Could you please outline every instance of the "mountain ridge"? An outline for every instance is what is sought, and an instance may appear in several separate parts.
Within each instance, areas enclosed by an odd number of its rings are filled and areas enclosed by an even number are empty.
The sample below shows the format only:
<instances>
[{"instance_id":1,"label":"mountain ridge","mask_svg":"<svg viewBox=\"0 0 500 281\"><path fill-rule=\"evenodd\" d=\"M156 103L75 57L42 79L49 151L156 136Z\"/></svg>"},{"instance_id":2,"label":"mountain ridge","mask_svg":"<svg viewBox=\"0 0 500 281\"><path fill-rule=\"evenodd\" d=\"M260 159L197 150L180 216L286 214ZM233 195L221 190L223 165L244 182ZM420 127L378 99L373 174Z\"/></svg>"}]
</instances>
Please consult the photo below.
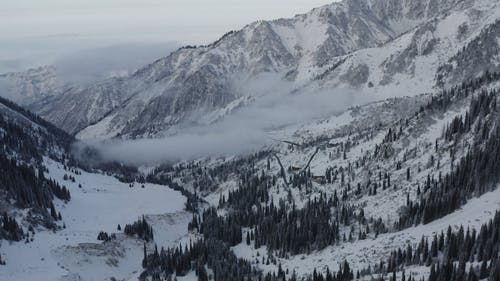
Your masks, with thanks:
<instances>
[{"instance_id":1,"label":"mountain ridge","mask_svg":"<svg viewBox=\"0 0 500 281\"><path fill-rule=\"evenodd\" d=\"M81 138L132 138L155 137L171 134L192 123L197 124L216 122L260 95L267 95L265 88L253 93L242 88L253 88L262 76L274 75L270 83L285 83L299 93L305 94L318 91L335 91L342 87L352 88L367 96L372 96L370 92L385 93L384 97L402 95L397 92L410 90L410 95L434 91L433 87L447 87L454 83L435 83L431 75L416 77L424 71L416 67L416 61L435 54L443 64L470 36L474 37L470 29L476 28L481 30L487 26L486 20L471 17L474 12L481 14L493 14L486 6L496 12L499 8L493 1L452 0L440 1L347 0L326 5L288 19L254 22L237 31L231 31L209 45L184 47L138 70L128 77L108 79L86 87L73 87L63 93L33 104L29 108L71 133ZM444 18L451 17L463 13L471 23L460 42L447 39L449 46L438 45L444 40L434 31ZM470 70L472 77L482 71L481 67ZM359 56L366 56L386 58L380 61ZM449 30L446 38L452 38L456 31ZM402 39L414 33L413 38L408 42ZM415 91L416 85L424 85L419 93ZM437 50L446 47L446 52Z\"/></svg>"}]
</instances>

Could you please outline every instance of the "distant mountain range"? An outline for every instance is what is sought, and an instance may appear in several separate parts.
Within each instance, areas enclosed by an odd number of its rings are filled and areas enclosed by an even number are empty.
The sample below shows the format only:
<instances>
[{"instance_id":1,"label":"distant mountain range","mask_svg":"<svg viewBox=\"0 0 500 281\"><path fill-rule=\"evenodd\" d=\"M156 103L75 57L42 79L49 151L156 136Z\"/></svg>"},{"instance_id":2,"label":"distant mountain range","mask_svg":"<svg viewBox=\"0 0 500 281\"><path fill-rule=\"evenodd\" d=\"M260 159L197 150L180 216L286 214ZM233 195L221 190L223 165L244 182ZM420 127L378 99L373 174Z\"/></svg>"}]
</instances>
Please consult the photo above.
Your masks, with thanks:
<instances>
[{"instance_id":1,"label":"distant mountain range","mask_svg":"<svg viewBox=\"0 0 500 281\"><path fill-rule=\"evenodd\" d=\"M366 97L370 100L431 92L477 76L485 72L499 70L500 3L492 0L473 1L469 0L347 0L320 7L289 19L254 22L237 31L232 31L207 46L186 46L169 55L141 68L129 76L98 81L84 85L62 85L53 74L53 68L46 67L21 73L3 75L2 79L13 83L9 96L70 133L82 138L110 138L117 137L132 138L155 137L174 132L179 128L196 124L213 123L264 96L274 94L266 89L276 84L284 83L291 94L310 95L320 91L331 91L334 96L336 89L350 89L359 97ZM270 86L256 86L263 80Z\"/></svg>"}]
</instances>

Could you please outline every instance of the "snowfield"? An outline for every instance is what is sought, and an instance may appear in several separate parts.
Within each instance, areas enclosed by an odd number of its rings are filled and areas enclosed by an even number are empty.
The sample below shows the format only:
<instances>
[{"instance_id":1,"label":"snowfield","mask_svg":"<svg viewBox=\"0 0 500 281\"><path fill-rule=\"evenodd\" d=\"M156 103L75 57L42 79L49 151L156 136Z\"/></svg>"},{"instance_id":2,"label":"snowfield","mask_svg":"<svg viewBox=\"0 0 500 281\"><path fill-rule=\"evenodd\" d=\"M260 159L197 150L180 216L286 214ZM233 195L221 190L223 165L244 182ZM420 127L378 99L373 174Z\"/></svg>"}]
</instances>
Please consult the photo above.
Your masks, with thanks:
<instances>
[{"instance_id":1,"label":"snowfield","mask_svg":"<svg viewBox=\"0 0 500 281\"><path fill-rule=\"evenodd\" d=\"M54 233L46 230L37 230L34 236L34 241L30 243L1 241L0 252L5 259L7 264L0 271L0 280L33 280L35 277L40 280L108 280L112 277L122 280L135 280L142 270L141 263L143 256L143 242L125 235L116 229L119 223L123 228L127 223L131 223L144 214L148 220L153 220L155 242L160 246L168 247L177 244L177 240L187 234L187 224L191 216L183 210L185 199L180 193L165 186L144 183L144 189L137 182L132 188L113 177L81 171L81 176L65 170L62 165L49 159L45 159L45 165L49 171L46 175L67 187L71 193L71 199L67 204L56 199L56 210L60 211L66 228ZM100 230L112 233L118 232L117 239L107 243L102 243L96 239ZM75 176L75 183L63 179L65 174Z\"/></svg>"},{"instance_id":2,"label":"snowfield","mask_svg":"<svg viewBox=\"0 0 500 281\"><path fill-rule=\"evenodd\" d=\"M480 226L492 218L497 210L500 210L500 187L495 190L485 194L478 198L473 198L460 209L449 215L425 225L420 225L396 232L383 234L374 239L357 240L353 243L343 243L339 245L330 246L321 251L314 252L309 255L304 254L293 256L288 259L278 259L278 263L282 264L283 270L289 269L291 273L294 269L300 277L311 273L314 269L325 270L327 266L332 270L337 271L344 260L348 261L356 270L375 265L389 256L391 252L399 247L404 248L407 244L414 245L418 243L422 237L432 238L433 234L445 233L450 225L455 232L461 226L479 231ZM254 250L253 243L248 247L244 241L238 245L232 248L237 256L254 262L256 258L260 260L268 254L265 246ZM266 265L261 263L254 265L265 271L273 272L277 269L274 264ZM427 273L429 268L423 267L417 267L414 272L421 274L423 269Z\"/></svg>"}]
</instances>

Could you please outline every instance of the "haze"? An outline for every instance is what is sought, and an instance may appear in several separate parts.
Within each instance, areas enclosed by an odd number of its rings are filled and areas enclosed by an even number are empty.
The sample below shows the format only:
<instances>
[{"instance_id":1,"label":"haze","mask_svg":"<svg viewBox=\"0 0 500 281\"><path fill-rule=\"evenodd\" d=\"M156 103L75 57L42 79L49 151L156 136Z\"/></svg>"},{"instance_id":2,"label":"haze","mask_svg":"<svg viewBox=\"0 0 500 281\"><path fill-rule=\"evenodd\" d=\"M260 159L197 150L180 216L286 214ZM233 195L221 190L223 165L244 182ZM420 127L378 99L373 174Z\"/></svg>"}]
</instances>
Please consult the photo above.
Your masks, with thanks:
<instances>
[{"instance_id":1,"label":"haze","mask_svg":"<svg viewBox=\"0 0 500 281\"><path fill-rule=\"evenodd\" d=\"M289 135L284 131L300 124L342 112L347 106L368 102L370 98L356 95L349 89L339 89L332 91L305 92L298 95L290 95L292 85L287 81L275 82L279 80L271 74L267 74L259 79L241 86L252 92L260 92L264 86L271 94L263 95L253 103L235 112L230 116L214 124L184 128L175 135L152 139L120 140L115 139L102 142L98 141L86 140L74 146L75 155L81 155L81 149L90 146L98 150L105 160L114 160L128 164L152 166L165 162L174 162L180 160L191 160L208 156L212 157L227 156L254 152L276 142L275 138ZM309 104L305 108L304 104Z\"/></svg>"},{"instance_id":2,"label":"haze","mask_svg":"<svg viewBox=\"0 0 500 281\"><path fill-rule=\"evenodd\" d=\"M171 47L173 42L179 45L209 43L228 31L238 29L255 20L289 17L333 1L330 0L197 0L60 0L42 1L38 0L21 0L17 1L4 1L0 10L0 73L10 71L18 71L44 64L49 64L62 56L67 56L79 51L116 45L131 44L135 46L146 45L145 51L150 50L151 45L159 46L164 43ZM171 49L165 47L165 56Z\"/></svg>"},{"instance_id":3,"label":"haze","mask_svg":"<svg viewBox=\"0 0 500 281\"><path fill-rule=\"evenodd\" d=\"M54 64L58 70L59 78L71 83L96 81L109 76L125 74L160 57L168 55L174 49L182 45L206 44L214 41L226 32L239 29L256 20L290 17L331 2L332 0L221 0L214 1L192 0L72 0L54 0L48 1L22 0L5 3L0 11L0 73L8 71L19 71L45 64ZM353 103L350 92L342 91L335 94L322 93L285 99L291 90L285 82L274 86L270 83L280 79L262 79L242 88L262 92L273 87L275 93L238 112L223 122L206 127L191 128L176 135L160 139L96 143L106 158L137 164L151 164L174 159L192 159L197 157L226 155L247 152L270 143L269 130L317 118L340 110ZM306 99L310 107L303 108Z\"/></svg>"}]
</instances>

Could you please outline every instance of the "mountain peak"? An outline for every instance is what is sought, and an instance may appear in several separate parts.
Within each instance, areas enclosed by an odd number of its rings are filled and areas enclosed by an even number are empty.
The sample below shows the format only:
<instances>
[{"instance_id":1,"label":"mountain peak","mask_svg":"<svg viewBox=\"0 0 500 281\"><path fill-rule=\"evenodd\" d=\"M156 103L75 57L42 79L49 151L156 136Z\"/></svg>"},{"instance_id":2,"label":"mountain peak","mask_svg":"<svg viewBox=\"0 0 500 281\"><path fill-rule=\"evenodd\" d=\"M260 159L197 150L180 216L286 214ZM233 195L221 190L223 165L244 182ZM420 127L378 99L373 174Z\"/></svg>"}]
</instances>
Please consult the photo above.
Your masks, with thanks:
<instances>
[{"instance_id":1,"label":"mountain peak","mask_svg":"<svg viewBox=\"0 0 500 281\"><path fill-rule=\"evenodd\" d=\"M367 96L371 99L399 95L403 93L412 95L433 90L430 85L436 85L437 68L461 49L492 21L499 7L495 1L449 0L404 0L345 0L320 7L288 19L254 22L237 31L229 32L213 43L205 46L186 46L140 69L130 76L110 79L82 87L74 87L51 100L34 104L31 108L69 132L80 136L125 137L148 137L160 135L190 123L197 124L205 115L219 116L233 113L232 104L251 95L249 100L271 94L260 86L258 92L247 88L266 76L272 75L275 79L271 84L285 83L294 93L322 91L334 91L339 88L351 88L361 96ZM452 25L453 21L468 25L468 30L460 41ZM486 15L482 17L472 17L472 11ZM61 109L73 108L72 113ZM426 86L419 89L422 80Z\"/></svg>"}]
</instances>

